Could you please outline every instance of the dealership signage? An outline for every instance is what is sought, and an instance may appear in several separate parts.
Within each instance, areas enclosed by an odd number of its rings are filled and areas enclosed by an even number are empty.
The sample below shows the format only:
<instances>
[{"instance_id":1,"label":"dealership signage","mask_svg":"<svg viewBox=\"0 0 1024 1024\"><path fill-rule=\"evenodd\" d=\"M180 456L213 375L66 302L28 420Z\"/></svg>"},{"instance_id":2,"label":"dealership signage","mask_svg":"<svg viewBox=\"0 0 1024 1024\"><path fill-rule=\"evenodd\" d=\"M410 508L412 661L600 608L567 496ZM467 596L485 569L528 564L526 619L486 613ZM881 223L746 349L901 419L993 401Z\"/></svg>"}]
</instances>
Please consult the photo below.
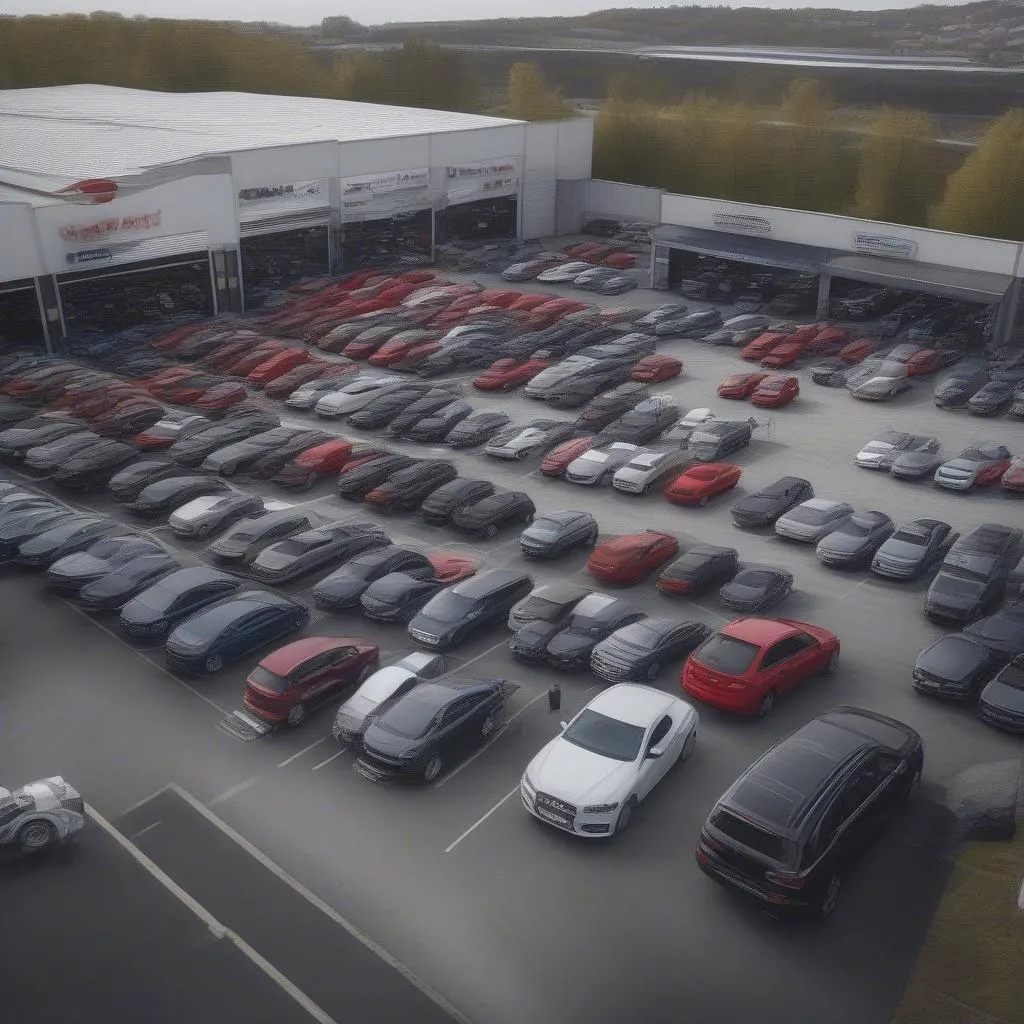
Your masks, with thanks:
<instances>
[{"instance_id":1,"label":"dealership signage","mask_svg":"<svg viewBox=\"0 0 1024 1024\"><path fill-rule=\"evenodd\" d=\"M725 231L756 235L769 235L772 230L772 221L766 217L750 214L714 211L711 216L712 224L714 228Z\"/></svg>"},{"instance_id":2,"label":"dealership signage","mask_svg":"<svg viewBox=\"0 0 1024 1024\"><path fill-rule=\"evenodd\" d=\"M378 195L402 190L425 189L429 184L429 168L424 167L407 170L345 178L341 180L342 194L346 202L351 198L358 196Z\"/></svg>"},{"instance_id":3,"label":"dealership signage","mask_svg":"<svg viewBox=\"0 0 1024 1024\"><path fill-rule=\"evenodd\" d=\"M854 232L851 237L851 249L856 252L890 258L903 259L915 259L918 252L918 243L914 240L900 237L875 234L864 232Z\"/></svg>"},{"instance_id":4,"label":"dealership signage","mask_svg":"<svg viewBox=\"0 0 1024 1024\"><path fill-rule=\"evenodd\" d=\"M324 191L323 183L321 179L303 182L260 186L241 190L238 194L239 203L252 203L260 200L275 199L283 197L298 198L307 198L319 202Z\"/></svg>"},{"instance_id":5,"label":"dealership signage","mask_svg":"<svg viewBox=\"0 0 1024 1024\"><path fill-rule=\"evenodd\" d=\"M136 233L160 228L162 224L162 212L158 210L140 214L128 214L118 217L112 217L86 223L65 224L59 228L60 236L65 243L77 244L101 241L114 236Z\"/></svg>"},{"instance_id":6,"label":"dealership signage","mask_svg":"<svg viewBox=\"0 0 1024 1024\"><path fill-rule=\"evenodd\" d=\"M446 167L445 197L448 202L461 202L517 193L520 185L519 168L516 160L510 158L477 162Z\"/></svg>"},{"instance_id":7,"label":"dealership signage","mask_svg":"<svg viewBox=\"0 0 1024 1024\"><path fill-rule=\"evenodd\" d=\"M343 219L350 220L377 219L391 216L429 206L428 190L430 177L429 167L422 167L398 171L364 175L341 179Z\"/></svg>"},{"instance_id":8,"label":"dealership signage","mask_svg":"<svg viewBox=\"0 0 1024 1024\"><path fill-rule=\"evenodd\" d=\"M66 254L66 262L70 265L78 265L82 264L109 260L113 258L113 251L109 248L98 248L96 249L85 250Z\"/></svg>"}]
</instances>

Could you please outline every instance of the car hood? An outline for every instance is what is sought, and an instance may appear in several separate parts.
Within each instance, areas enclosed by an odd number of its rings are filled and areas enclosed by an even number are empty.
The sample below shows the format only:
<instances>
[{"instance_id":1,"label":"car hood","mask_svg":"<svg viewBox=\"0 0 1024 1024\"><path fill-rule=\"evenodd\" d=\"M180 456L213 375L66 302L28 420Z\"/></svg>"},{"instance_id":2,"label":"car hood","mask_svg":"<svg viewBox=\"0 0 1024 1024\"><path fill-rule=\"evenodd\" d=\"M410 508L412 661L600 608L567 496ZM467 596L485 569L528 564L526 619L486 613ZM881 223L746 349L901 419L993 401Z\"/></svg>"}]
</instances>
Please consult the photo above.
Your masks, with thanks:
<instances>
[{"instance_id":1,"label":"car hood","mask_svg":"<svg viewBox=\"0 0 1024 1024\"><path fill-rule=\"evenodd\" d=\"M935 453L913 452L898 455L893 462L900 467L909 469L918 468L924 469L929 467L936 463L937 459Z\"/></svg>"},{"instance_id":2,"label":"car hood","mask_svg":"<svg viewBox=\"0 0 1024 1024\"><path fill-rule=\"evenodd\" d=\"M175 511L171 517L171 521L188 523L202 518L223 499L223 494L203 496L192 500Z\"/></svg>"},{"instance_id":3,"label":"car hood","mask_svg":"<svg viewBox=\"0 0 1024 1024\"><path fill-rule=\"evenodd\" d=\"M365 580L346 575L335 575L327 578L315 586L315 591L317 595L327 596L336 599L355 599L367 588L368 584Z\"/></svg>"},{"instance_id":4,"label":"car hood","mask_svg":"<svg viewBox=\"0 0 1024 1024\"><path fill-rule=\"evenodd\" d=\"M558 737L545 746L527 766L526 775L539 792L544 792L577 805L604 803L618 800L626 789L634 772L634 763L619 761L596 754Z\"/></svg>"},{"instance_id":5,"label":"car hood","mask_svg":"<svg viewBox=\"0 0 1024 1024\"><path fill-rule=\"evenodd\" d=\"M942 464L939 468L939 472L943 475L947 475L965 478L974 476L980 468L979 464L963 459L955 459Z\"/></svg>"},{"instance_id":6,"label":"car hood","mask_svg":"<svg viewBox=\"0 0 1024 1024\"><path fill-rule=\"evenodd\" d=\"M592 649L601 638L594 636L594 637L566 630L562 630L554 635L548 644L547 648L550 653L561 656L582 656Z\"/></svg>"},{"instance_id":7,"label":"car hood","mask_svg":"<svg viewBox=\"0 0 1024 1024\"><path fill-rule=\"evenodd\" d=\"M821 542L821 549L840 554L852 554L859 551L870 542L870 538L856 537L843 533L827 535Z\"/></svg>"},{"instance_id":8,"label":"car hood","mask_svg":"<svg viewBox=\"0 0 1024 1024\"><path fill-rule=\"evenodd\" d=\"M297 556L280 551L276 551L268 548L263 550L258 557L255 564L264 569L271 570L276 570L285 568L293 564Z\"/></svg>"},{"instance_id":9,"label":"car hood","mask_svg":"<svg viewBox=\"0 0 1024 1024\"><path fill-rule=\"evenodd\" d=\"M732 601L746 603L753 603L763 597L765 592L763 588L729 582L721 588L720 595L723 599L727 598Z\"/></svg>"},{"instance_id":10,"label":"car hood","mask_svg":"<svg viewBox=\"0 0 1024 1024\"><path fill-rule=\"evenodd\" d=\"M754 494L745 497L735 505L735 509L741 512L760 514L768 513L787 504L787 499L779 496L766 496Z\"/></svg>"},{"instance_id":11,"label":"car hood","mask_svg":"<svg viewBox=\"0 0 1024 1024\"><path fill-rule=\"evenodd\" d=\"M996 679L989 682L985 687L982 693L982 702L990 706L1019 714L1024 714L1024 691L1008 685Z\"/></svg>"},{"instance_id":12,"label":"car hood","mask_svg":"<svg viewBox=\"0 0 1024 1024\"><path fill-rule=\"evenodd\" d=\"M110 565L109 561L84 552L70 555L60 559L49 568L49 575L70 578L97 576L110 571Z\"/></svg>"}]
</instances>

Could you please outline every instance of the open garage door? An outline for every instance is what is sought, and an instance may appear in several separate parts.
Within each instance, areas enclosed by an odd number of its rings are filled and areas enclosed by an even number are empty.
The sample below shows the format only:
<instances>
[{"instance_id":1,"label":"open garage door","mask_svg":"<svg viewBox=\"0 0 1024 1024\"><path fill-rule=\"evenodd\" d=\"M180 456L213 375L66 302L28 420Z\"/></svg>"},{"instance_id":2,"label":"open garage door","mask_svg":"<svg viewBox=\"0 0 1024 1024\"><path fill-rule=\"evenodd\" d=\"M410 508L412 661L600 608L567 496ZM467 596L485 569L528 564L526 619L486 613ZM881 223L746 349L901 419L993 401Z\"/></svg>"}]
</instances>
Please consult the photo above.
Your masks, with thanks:
<instances>
[{"instance_id":1,"label":"open garage door","mask_svg":"<svg viewBox=\"0 0 1024 1024\"><path fill-rule=\"evenodd\" d=\"M34 281L30 280L11 282L0 285L0 353L13 348L29 347L45 349L45 335Z\"/></svg>"},{"instance_id":2,"label":"open garage door","mask_svg":"<svg viewBox=\"0 0 1024 1024\"><path fill-rule=\"evenodd\" d=\"M345 271L384 266L413 266L424 265L432 261L432 210L426 209L378 216L372 218L343 223L341 230L341 265Z\"/></svg>"},{"instance_id":3,"label":"open garage door","mask_svg":"<svg viewBox=\"0 0 1024 1024\"><path fill-rule=\"evenodd\" d=\"M439 244L494 239L515 238L517 234L518 218L518 199L515 195L499 198L479 200L448 206L437 212L436 240Z\"/></svg>"},{"instance_id":4,"label":"open garage door","mask_svg":"<svg viewBox=\"0 0 1024 1024\"><path fill-rule=\"evenodd\" d=\"M276 292L305 279L329 275L331 268L330 233L329 221L268 230L266 226L247 225L240 242L242 285L246 310L259 308Z\"/></svg>"}]
</instances>

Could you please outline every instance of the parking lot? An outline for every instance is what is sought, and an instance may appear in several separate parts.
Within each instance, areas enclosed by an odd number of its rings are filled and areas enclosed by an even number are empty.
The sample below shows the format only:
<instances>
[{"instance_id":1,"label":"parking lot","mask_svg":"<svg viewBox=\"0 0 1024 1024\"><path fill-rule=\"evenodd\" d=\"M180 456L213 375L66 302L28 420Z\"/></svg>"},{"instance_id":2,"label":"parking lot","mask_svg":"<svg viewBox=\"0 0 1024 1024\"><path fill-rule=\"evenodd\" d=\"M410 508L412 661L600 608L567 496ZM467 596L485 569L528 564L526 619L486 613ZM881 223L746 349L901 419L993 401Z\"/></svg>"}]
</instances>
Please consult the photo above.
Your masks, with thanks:
<instances>
[{"instance_id":1,"label":"parking lot","mask_svg":"<svg viewBox=\"0 0 1024 1024\"><path fill-rule=\"evenodd\" d=\"M943 782L970 763L1019 755L1020 740L985 727L972 711L928 701L913 693L910 674L917 653L942 633L920 611L927 580L900 585L819 565L812 549L785 543L769 531L739 531L727 515L732 502L786 474L807 477L818 494L905 520L925 515L946 520L961 532L986 521L1020 526L1024 505L997 488L960 495L855 468L851 456L871 436L888 427L939 436L950 457L976 439L1000 440L1020 455L1024 439L1019 423L986 421L934 408L929 378L891 405L854 402L841 390L816 387L798 367L802 395L788 407L772 412L715 397L719 380L746 367L735 351L668 339L658 349L684 359L683 375L652 390L676 396L684 409L707 405L721 418L757 418L753 444L730 458L744 471L739 487L701 508L679 509L657 494L642 498L543 478L536 459L507 463L476 453L397 442L398 451L453 461L461 474L530 492L539 512L576 507L596 515L603 537L650 528L739 549L741 561L782 565L795 575L795 589L777 613L826 626L843 641L839 670L792 693L767 720L739 721L703 706L697 750L642 804L631 831L609 842L586 843L539 824L524 811L517 790L524 765L603 684L587 672L571 676L511 659L505 629L486 630L448 656L456 675L509 678L519 685L499 730L431 785L372 785L352 771L352 751L338 747L330 732L332 708L315 713L301 726L243 744L217 725L241 703L242 683L256 656L209 678L180 678L163 666L162 651L129 646L109 618L88 616L69 602L46 594L41 577L3 569L0 578L5 675L0 730L6 786L60 772L127 836L153 825L137 842L179 884L210 902L237 882L236 871L219 864L205 874L185 850L199 811L182 812L193 801L379 946L432 994L431 1005L481 1024L595 1024L742 1021L880 1024L890 1019L947 875L948 818L940 806ZM784 925L730 896L699 873L692 854L700 826L718 795L774 740L838 703L868 707L905 721L922 733L926 751L922 795L848 877L836 915L822 928ZM242 486L307 505L326 519L376 520L402 545L474 554L485 567L516 567L542 582L569 578L595 588L580 551L548 564L523 560L513 529L490 540L469 540L405 514L386 517L335 497L328 482L294 499L259 481ZM380 645L382 665L413 649L404 628L315 609L308 634L363 636ZM647 612L720 624L735 618L713 595L696 602L665 596L649 581L623 591ZM472 390L469 373L459 380L476 409L502 409L518 421L549 413L517 394L490 397ZM188 560L202 558L203 543L181 542L164 526L136 522ZM281 922L296 945L324 943L315 918ZM601 305L659 305L665 294L639 290ZM129 521L128 515L98 492L83 503ZM654 685L678 693L678 665L665 667ZM284 424L325 423L276 405ZM548 710L548 687L562 684L562 709ZM286 589L309 602L314 578ZM21 470L2 469L0 478L23 479ZM324 429L373 439L330 423Z\"/></svg>"}]
</instances>

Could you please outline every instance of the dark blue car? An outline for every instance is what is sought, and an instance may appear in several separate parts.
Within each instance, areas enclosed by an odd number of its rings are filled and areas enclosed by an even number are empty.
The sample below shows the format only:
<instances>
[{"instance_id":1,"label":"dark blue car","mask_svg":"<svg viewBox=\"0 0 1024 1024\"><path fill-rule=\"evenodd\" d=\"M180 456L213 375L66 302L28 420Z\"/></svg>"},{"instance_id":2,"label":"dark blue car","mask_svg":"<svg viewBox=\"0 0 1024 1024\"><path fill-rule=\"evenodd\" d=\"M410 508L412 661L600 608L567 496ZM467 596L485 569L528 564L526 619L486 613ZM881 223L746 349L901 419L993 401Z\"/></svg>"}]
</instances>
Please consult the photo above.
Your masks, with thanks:
<instances>
[{"instance_id":1,"label":"dark blue car","mask_svg":"<svg viewBox=\"0 0 1024 1024\"><path fill-rule=\"evenodd\" d=\"M119 624L123 632L137 640L164 640L174 627L213 603L233 594L241 584L240 578L212 568L201 566L181 569L165 577L132 599L122 608Z\"/></svg>"},{"instance_id":2,"label":"dark blue car","mask_svg":"<svg viewBox=\"0 0 1024 1024\"><path fill-rule=\"evenodd\" d=\"M225 665L291 632L307 625L311 617L309 609L300 602L269 591L250 591L215 603L179 625L169 636L166 646L166 660L170 666L192 673L214 674Z\"/></svg>"}]
</instances>

